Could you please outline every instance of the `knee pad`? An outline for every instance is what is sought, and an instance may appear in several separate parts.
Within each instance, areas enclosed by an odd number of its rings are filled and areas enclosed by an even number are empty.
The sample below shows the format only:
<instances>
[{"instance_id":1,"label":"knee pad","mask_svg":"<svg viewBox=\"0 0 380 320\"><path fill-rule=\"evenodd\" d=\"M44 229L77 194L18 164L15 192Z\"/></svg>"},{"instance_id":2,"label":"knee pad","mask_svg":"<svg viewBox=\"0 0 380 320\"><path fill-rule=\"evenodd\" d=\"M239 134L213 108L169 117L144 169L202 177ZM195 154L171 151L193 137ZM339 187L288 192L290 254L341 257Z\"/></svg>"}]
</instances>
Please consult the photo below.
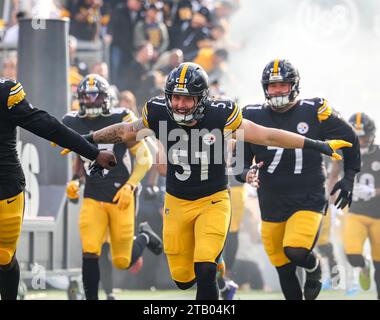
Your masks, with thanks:
<instances>
[{"instance_id":1,"label":"knee pad","mask_svg":"<svg viewBox=\"0 0 380 320\"><path fill-rule=\"evenodd\" d=\"M194 267L196 276L197 282L211 282L216 281L216 278L217 266L215 263L205 262L197 262Z\"/></svg>"},{"instance_id":2,"label":"knee pad","mask_svg":"<svg viewBox=\"0 0 380 320\"><path fill-rule=\"evenodd\" d=\"M114 257L112 260L113 265L118 269L128 269L130 266L131 259L129 259L125 257Z\"/></svg>"},{"instance_id":3,"label":"knee pad","mask_svg":"<svg viewBox=\"0 0 380 320\"><path fill-rule=\"evenodd\" d=\"M356 267L363 267L365 266L365 262L363 256L358 254L348 254L350 255L346 255L349 262L351 266Z\"/></svg>"},{"instance_id":4,"label":"knee pad","mask_svg":"<svg viewBox=\"0 0 380 320\"><path fill-rule=\"evenodd\" d=\"M16 258L14 256L9 259L5 260L1 260L1 248L0 251L0 271L9 271L14 265L16 261ZM3 262L7 262L8 263L3 263Z\"/></svg>"},{"instance_id":5,"label":"knee pad","mask_svg":"<svg viewBox=\"0 0 380 320\"><path fill-rule=\"evenodd\" d=\"M196 280L195 278L194 280L193 280L189 282L184 283L182 282L174 281L177 287L182 290L186 290L190 288L195 284Z\"/></svg>"},{"instance_id":6,"label":"knee pad","mask_svg":"<svg viewBox=\"0 0 380 320\"><path fill-rule=\"evenodd\" d=\"M303 248L285 247L284 250L285 254L292 263L302 266L304 264L310 253L310 250Z\"/></svg>"},{"instance_id":7,"label":"knee pad","mask_svg":"<svg viewBox=\"0 0 380 320\"><path fill-rule=\"evenodd\" d=\"M13 254L11 254L9 250L4 249L0 248L0 267L5 268L6 268L7 265L11 264L12 260Z\"/></svg>"}]
</instances>

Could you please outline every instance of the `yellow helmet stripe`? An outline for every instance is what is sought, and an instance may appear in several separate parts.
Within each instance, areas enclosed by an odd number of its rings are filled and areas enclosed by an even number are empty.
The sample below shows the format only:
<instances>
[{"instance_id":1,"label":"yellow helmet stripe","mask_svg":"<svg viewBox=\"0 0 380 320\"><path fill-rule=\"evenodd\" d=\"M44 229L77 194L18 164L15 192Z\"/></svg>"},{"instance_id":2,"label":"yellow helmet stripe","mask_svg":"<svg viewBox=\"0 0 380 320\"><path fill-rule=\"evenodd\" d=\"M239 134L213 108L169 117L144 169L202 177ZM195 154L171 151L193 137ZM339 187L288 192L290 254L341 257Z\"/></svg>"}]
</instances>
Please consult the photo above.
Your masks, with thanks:
<instances>
[{"instance_id":1,"label":"yellow helmet stripe","mask_svg":"<svg viewBox=\"0 0 380 320\"><path fill-rule=\"evenodd\" d=\"M277 75L279 70L278 71L279 67L278 69L279 65L279 59L275 59L274 61L273 72L276 76Z\"/></svg>"},{"instance_id":2,"label":"yellow helmet stripe","mask_svg":"<svg viewBox=\"0 0 380 320\"><path fill-rule=\"evenodd\" d=\"M92 88L94 85L94 76L93 75L89 75L89 85L91 89L92 89Z\"/></svg>"},{"instance_id":3,"label":"yellow helmet stripe","mask_svg":"<svg viewBox=\"0 0 380 320\"><path fill-rule=\"evenodd\" d=\"M356 115L356 128L359 129L360 129L361 125L361 121L362 115L359 111Z\"/></svg>"},{"instance_id":4,"label":"yellow helmet stripe","mask_svg":"<svg viewBox=\"0 0 380 320\"><path fill-rule=\"evenodd\" d=\"M179 83L178 89L179 88L185 88L184 84L186 73L188 69L189 65L187 64L185 64L182 69L180 74Z\"/></svg>"}]
</instances>

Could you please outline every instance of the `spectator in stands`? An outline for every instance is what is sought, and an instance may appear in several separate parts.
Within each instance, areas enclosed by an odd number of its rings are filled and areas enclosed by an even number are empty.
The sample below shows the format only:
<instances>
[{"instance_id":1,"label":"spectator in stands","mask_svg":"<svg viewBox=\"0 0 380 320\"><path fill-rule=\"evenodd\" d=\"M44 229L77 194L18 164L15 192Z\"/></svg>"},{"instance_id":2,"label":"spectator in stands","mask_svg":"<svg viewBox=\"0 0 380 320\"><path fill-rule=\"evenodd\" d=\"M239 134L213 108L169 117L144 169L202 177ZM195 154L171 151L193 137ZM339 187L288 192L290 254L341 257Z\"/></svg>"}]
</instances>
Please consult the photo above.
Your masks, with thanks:
<instances>
[{"instance_id":1,"label":"spectator in stands","mask_svg":"<svg viewBox=\"0 0 380 320\"><path fill-rule=\"evenodd\" d=\"M134 53L134 30L137 22L143 19L143 0L127 0L126 2L116 7L116 9L112 12L109 25L108 26L108 41L111 42L111 75L113 83L118 83L122 80L119 69L123 65L128 64L133 59Z\"/></svg>"},{"instance_id":2,"label":"spectator in stands","mask_svg":"<svg viewBox=\"0 0 380 320\"><path fill-rule=\"evenodd\" d=\"M17 79L17 56L13 55L15 56L10 56L4 59L2 64L1 73L1 77L9 79Z\"/></svg>"},{"instance_id":3,"label":"spectator in stands","mask_svg":"<svg viewBox=\"0 0 380 320\"><path fill-rule=\"evenodd\" d=\"M151 71L144 75L143 74L139 87L136 89L135 96L136 94L137 104L140 112L143 106L142 103L144 103L152 97L157 96L164 95L163 89L165 85L165 78L161 72L157 71Z\"/></svg>"},{"instance_id":4,"label":"spectator in stands","mask_svg":"<svg viewBox=\"0 0 380 320\"><path fill-rule=\"evenodd\" d=\"M135 47L138 47L146 41L151 42L154 48L156 58L161 54L168 48L169 44L169 38L168 31L166 26L161 20L160 13L161 9L157 3L151 3L147 8L144 21L139 21L136 25L134 37L134 41Z\"/></svg>"},{"instance_id":5,"label":"spectator in stands","mask_svg":"<svg viewBox=\"0 0 380 320\"><path fill-rule=\"evenodd\" d=\"M100 9L103 4L103 0L77 0L75 1L69 1L67 8L70 13L71 22L70 25L70 34L74 35L78 39L84 41L94 41L99 39L101 23L101 14Z\"/></svg>"},{"instance_id":6,"label":"spectator in stands","mask_svg":"<svg viewBox=\"0 0 380 320\"><path fill-rule=\"evenodd\" d=\"M136 98L132 92L128 90L124 90L126 91L122 91L119 95L119 107L131 110L136 116L140 116L140 114L137 109L136 100Z\"/></svg>"},{"instance_id":7,"label":"spectator in stands","mask_svg":"<svg viewBox=\"0 0 380 320\"><path fill-rule=\"evenodd\" d=\"M202 66L209 75L210 82L212 82L216 79L220 78L226 70L226 62L228 59L228 54L227 50L223 49L218 49L216 50L212 48L201 48L197 56L194 60L194 62Z\"/></svg>"},{"instance_id":8,"label":"spectator in stands","mask_svg":"<svg viewBox=\"0 0 380 320\"><path fill-rule=\"evenodd\" d=\"M192 60L197 55L199 50L202 48L211 46L210 40L210 36L208 26L211 17L210 12L206 7L202 7L199 11L194 13L192 18L191 23L182 33L182 44L180 47L183 51L185 57L185 61Z\"/></svg>"},{"instance_id":9,"label":"spectator in stands","mask_svg":"<svg viewBox=\"0 0 380 320\"><path fill-rule=\"evenodd\" d=\"M90 73L93 74L97 74L109 81L109 70L108 66L105 62L101 61L94 64L91 69ZM110 93L111 107L115 107L118 106L119 101L118 99L119 91L115 84L110 84L109 91L110 89Z\"/></svg>"},{"instance_id":10,"label":"spectator in stands","mask_svg":"<svg viewBox=\"0 0 380 320\"><path fill-rule=\"evenodd\" d=\"M16 13L16 23L7 29L6 29L3 41L2 43L5 45L17 47L18 42L19 28L19 20L27 17L27 13L24 11L20 11Z\"/></svg>"},{"instance_id":11,"label":"spectator in stands","mask_svg":"<svg viewBox=\"0 0 380 320\"><path fill-rule=\"evenodd\" d=\"M181 35L189 25L191 21L193 14L192 4L191 0L179 0L175 1L165 1L164 12L165 22L169 29L170 44L170 48L181 48L182 44L182 39Z\"/></svg>"},{"instance_id":12,"label":"spectator in stands","mask_svg":"<svg viewBox=\"0 0 380 320\"><path fill-rule=\"evenodd\" d=\"M127 66L122 69L120 80L118 83L119 89L124 90L131 90L135 95L141 85L144 77L147 75L150 70L154 54L153 46L150 42L146 42L140 47L136 53L135 57Z\"/></svg>"},{"instance_id":13,"label":"spectator in stands","mask_svg":"<svg viewBox=\"0 0 380 320\"><path fill-rule=\"evenodd\" d=\"M168 51L162 54L154 65L152 70L157 70L161 72L164 75L168 75L171 70L175 67L180 64L184 61L183 54L182 50L178 49L173 49L170 51Z\"/></svg>"}]
</instances>

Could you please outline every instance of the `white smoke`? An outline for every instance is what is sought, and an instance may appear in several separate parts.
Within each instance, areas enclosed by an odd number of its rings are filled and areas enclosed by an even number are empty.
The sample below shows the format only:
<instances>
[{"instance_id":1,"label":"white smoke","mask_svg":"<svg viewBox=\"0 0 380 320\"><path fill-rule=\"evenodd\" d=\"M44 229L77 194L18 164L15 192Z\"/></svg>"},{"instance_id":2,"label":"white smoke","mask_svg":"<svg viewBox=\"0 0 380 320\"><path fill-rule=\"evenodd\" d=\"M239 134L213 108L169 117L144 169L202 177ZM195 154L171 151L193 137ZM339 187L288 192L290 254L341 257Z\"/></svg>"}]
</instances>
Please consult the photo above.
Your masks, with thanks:
<instances>
[{"instance_id":1,"label":"white smoke","mask_svg":"<svg viewBox=\"0 0 380 320\"><path fill-rule=\"evenodd\" d=\"M301 98L325 97L346 119L353 113L359 111L365 112L375 118L378 127L380 127L380 40L380 0L268 0L241 0L241 8L232 19L231 26L231 40L244 45L241 49L231 52L228 75L223 83L229 95L239 98L241 107L247 104L263 102L264 98L260 82L262 71L266 63L275 58L287 58L299 69L301 80Z\"/></svg>"}]
</instances>

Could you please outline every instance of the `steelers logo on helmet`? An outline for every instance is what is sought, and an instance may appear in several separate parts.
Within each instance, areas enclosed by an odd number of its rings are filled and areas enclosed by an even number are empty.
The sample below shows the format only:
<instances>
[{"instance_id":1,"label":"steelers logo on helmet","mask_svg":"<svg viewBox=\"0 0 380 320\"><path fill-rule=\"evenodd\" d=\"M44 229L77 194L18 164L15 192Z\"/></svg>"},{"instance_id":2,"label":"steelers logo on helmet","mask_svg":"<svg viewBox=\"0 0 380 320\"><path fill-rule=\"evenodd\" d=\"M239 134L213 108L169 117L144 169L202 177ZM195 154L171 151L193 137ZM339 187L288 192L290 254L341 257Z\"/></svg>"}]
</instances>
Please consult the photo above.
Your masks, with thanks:
<instances>
[{"instance_id":1,"label":"steelers logo on helmet","mask_svg":"<svg viewBox=\"0 0 380 320\"><path fill-rule=\"evenodd\" d=\"M359 138L360 148L362 154L370 153L373 149L376 131L376 126L374 120L369 116L365 113L357 112L350 117L348 121L354 129Z\"/></svg>"},{"instance_id":2,"label":"steelers logo on helmet","mask_svg":"<svg viewBox=\"0 0 380 320\"><path fill-rule=\"evenodd\" d=\"M265 97L269 105L275 109L281 109L285 108L295 100L299 93L299 81L300 79L298 71L288 60L280 59L275 59L268 63L263 70L261 83L263 88ZM273 95L269 94L268 87L272 83L290 83L290 89L287 93Z\"/></svg>"},{"instance_id":3,"label":"steelers logo on helmet","mask_svg":"<svg viewBox=\"0 0 380 320\"><path fill-rule=\"evenodd\" d=\"M89 74L83 79L78 86L77 91L80 108L79 113L79 117L96 117L100 115L106 116L110 114L111 100L110 85L106 79L96 74Z\"/></svg>"},{"instance_id":4,"label":"steelers logo on helmet","mask_svg":"<svg viewBox=\"0 0 380 320\"><path fill-rule=\"evenodd\" d=\"M309 130L309 125L305 122L300 122L299 124L298 122L297 129L298 133L302 134L306 134Z\"/></svg>"},{"instance_id":5,"label":"steelers logo on helmet","mask_svg":"<svg viewBox=\"0 0 380 320\"><path fill-rule=\"evenodd\" d=\"M171 118L179 124L182 125L186 125L191 123L195 120L200 121L204 116L205 103L208 97L209 83L207 74L202 67L194 63L182 63L171 71L167 79L165 87L165 95L167 111ZM191 113L182 114L174 112L172 104L172 99L173 95L193 97L194 102L194 106L190 112Z\"/></svg>"}]
</instances>

